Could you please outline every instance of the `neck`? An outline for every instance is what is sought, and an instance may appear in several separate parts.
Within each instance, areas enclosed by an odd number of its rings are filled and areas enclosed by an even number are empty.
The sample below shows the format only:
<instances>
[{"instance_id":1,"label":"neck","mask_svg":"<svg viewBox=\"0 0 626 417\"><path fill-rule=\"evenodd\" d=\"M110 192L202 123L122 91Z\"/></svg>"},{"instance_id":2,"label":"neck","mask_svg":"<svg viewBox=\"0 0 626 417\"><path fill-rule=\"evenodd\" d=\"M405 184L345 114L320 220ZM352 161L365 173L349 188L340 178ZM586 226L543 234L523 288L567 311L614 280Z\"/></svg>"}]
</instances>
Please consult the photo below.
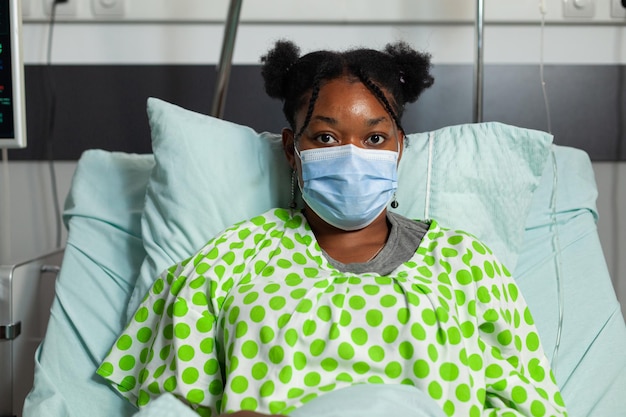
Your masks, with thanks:
<instances>
[{"instance_id":1,"label":"neck","mask_svg":"<svg viewBox=\"0 0 626 417\"><path fill-rule=\"evenodd\" d=\"M386 218L386 210L381 213L371 224L362 229L351 231L342 230L330 225L320 218L314 211L305 206L304 214L314 234L319 245L329 256L338 261L344 263L362 263L370 260L377 255L388 239L390 228Z\"/></svg>"}]
</instances>

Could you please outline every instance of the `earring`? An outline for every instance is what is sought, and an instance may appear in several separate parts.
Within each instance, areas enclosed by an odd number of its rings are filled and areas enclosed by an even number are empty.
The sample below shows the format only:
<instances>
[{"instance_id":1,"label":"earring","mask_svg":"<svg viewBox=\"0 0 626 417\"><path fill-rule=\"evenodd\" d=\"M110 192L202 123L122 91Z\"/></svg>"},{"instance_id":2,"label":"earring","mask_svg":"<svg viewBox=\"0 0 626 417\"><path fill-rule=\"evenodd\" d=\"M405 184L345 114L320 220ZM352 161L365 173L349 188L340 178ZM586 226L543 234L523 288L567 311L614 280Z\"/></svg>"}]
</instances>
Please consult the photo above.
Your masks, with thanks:
<instances>
[{"instance_id":1,"label":"earring","mask_svg":"<svg viewBox=\"0 0 626 417\"><path fill-rule=\"evenodd\" d=\"M395 192L391 203L391 207L394 209L396 209L399 205L399 204L396 198L396 195Z\"/></svg>"},{"instance_id":2,"label":"earring","mask_svg":"<svg viewBox=\"0 0 626 417\"><path fill-rule=\"evenodd\" d=\"M291 184L291 197L290 208L293 209L297 208L297 206L295 196L295 187L296 175L296 171L292 169Z\"/></svg>"}]
</instances>

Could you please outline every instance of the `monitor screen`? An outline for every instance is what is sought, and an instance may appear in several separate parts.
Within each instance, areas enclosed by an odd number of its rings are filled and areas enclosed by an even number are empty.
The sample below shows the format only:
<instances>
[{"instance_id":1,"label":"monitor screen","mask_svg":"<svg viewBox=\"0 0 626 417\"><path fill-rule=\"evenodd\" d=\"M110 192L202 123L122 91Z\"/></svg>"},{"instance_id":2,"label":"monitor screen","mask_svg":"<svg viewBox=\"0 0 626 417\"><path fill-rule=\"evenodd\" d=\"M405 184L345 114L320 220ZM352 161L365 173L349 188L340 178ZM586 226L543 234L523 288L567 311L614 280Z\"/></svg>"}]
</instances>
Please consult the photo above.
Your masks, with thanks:
<instances>
[{"instance_id":1,"label":"monitor screen","mask_svg":"<svg viewBox=\"0 0 626 417\"><path fill-rule=\"evenodd\" d=\"M24 86L22 47L22 41L21 0L0 0L0 148L22 148L26 146L26 136Z\"/></svg>"}]
</instances>

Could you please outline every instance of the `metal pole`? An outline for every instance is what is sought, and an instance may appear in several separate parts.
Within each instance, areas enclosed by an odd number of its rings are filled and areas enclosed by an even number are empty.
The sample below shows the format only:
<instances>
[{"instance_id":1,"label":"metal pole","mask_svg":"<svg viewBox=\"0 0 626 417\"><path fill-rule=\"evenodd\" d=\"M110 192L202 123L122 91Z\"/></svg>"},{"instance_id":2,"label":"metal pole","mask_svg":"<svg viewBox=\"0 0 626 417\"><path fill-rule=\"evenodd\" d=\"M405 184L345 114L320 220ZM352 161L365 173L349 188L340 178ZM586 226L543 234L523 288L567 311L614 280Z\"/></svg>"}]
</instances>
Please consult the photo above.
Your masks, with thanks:
<instances>
[{"instance_id":1,"label":"metal pole","mask_svg":"<svg viewBox=\"0 0 626 417\"><path fill-rule=\"evenodd\" d=\"M231 0L226 21L220 59L217 70L218 70L215 92L212 106L211 115L218 118L222 118L224 111L227 90L231 67L236 35L239 21L239 17L242 5L242 0Z\"/></svg>"},{"instance_id":2,"label":"metal pole","mask_svg":"<svg viewBox=\"0 0 626 417\"><path fill-rule=\"evenodd\" d=\"M484 0L476 0L475 42L476 51L475 49L474 76L475 76L474 85L474 122L479 123L483 121L483 80L484 76L483 69L484 58L483 53L484 17Z\"/></svg>"}]
</instances>

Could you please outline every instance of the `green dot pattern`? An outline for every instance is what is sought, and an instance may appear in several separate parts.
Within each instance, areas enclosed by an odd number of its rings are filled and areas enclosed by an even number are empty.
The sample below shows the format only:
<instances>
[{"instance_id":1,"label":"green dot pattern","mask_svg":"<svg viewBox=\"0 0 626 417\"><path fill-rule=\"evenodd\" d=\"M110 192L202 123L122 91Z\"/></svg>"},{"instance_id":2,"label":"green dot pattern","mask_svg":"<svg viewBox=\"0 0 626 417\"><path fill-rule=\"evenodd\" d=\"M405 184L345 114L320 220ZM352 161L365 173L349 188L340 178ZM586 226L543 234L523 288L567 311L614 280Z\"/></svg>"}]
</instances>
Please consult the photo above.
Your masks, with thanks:
<instances>
[{"instance_id":1,"label":"green dot pattern","mask_svg":"<svg viewBox=\"0 0 626 417\"><path fill-rule=\"evenodd\" d=\"M565 407L546 358L531 315L513 278L487 247L469 234L442 228L433 220L414 256L386 277L373 273L353 274L338 271L328 263L302 213L277 208L230 228L211 241L195 255L161 274L97 371L134 404L142 408L163 393L171 392L200 414L210 416L244 409L271 414L284 414L328 392L355 384L408 384L416 387L433 398L447 415L492 415L519 415L536 416L565 414Z\"/></svg>"}]
</instances>

